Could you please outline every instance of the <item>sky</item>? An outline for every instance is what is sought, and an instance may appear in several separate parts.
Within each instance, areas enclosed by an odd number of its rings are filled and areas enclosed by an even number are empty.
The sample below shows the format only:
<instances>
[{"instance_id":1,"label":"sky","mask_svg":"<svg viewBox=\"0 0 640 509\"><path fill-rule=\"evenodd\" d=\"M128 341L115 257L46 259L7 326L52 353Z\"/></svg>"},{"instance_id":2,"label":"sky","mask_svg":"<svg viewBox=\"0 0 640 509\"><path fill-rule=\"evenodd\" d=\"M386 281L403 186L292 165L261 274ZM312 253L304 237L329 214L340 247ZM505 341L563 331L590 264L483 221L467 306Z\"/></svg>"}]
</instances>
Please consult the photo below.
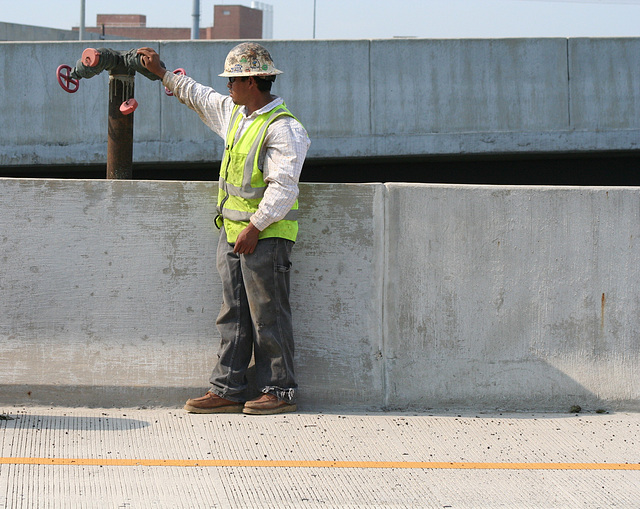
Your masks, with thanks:
<instances>
[{"instance_id":1,"label":"sky","mask_svg":"<svg viewBox=\"0 0 640 509\"><path fill-rule=\"evenodd\" d=\"M640 0L289 0L261 0L273 6L273 39L312 39L315 31L315 39L369 39L401 37L442 38L576 37L640 37ZM192 27L193 0L85 0L85 23L87 27L96 25L96 14L146 14L148 27ZM0 0L0 21L64 29L80 25L81 0ZM200 27L213 26L213 5L240 5L251 6L251 0L200 0Z\"/></svg>"}]
</instances>

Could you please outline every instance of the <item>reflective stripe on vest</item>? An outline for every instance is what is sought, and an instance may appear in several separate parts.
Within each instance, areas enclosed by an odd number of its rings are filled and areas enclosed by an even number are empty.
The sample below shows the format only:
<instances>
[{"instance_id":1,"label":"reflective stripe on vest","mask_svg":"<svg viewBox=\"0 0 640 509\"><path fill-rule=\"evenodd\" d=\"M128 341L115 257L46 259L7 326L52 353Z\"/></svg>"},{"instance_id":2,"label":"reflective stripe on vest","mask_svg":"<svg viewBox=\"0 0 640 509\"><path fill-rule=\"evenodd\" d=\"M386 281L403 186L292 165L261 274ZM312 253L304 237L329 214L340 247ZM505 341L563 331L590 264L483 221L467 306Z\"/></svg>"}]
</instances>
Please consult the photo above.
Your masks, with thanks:
<instances>
[{"instance_id":1,"label":"reflective stripe on vest","mask_svg":"<svg viewBox=\"0 0 640 509\"><path fill-rule=\"evenodd\" d=\"M225 207L223 217L232 221L237 221L248 222L253 214L255 212L240 211L226 208ZM298 218L298 210L291 209L286 215L283 219L284 220L296 221Z\"/></svg>"}]
</instances>

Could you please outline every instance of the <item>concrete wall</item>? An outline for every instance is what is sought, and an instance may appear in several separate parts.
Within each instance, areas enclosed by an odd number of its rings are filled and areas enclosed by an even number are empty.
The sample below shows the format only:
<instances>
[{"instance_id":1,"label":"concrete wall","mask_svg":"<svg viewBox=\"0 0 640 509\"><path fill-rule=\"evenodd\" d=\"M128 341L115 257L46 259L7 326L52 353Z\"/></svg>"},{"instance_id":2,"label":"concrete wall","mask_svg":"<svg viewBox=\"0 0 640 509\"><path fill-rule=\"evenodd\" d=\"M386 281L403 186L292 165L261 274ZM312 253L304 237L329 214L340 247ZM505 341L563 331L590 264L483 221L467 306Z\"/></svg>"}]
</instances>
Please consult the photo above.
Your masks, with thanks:
<instances>
[{"instance_id":1,"label":"concrete wall","mask_svg":"<svg viewBox=\"0 0 640 509\"><path fill-rule=\"evenodd\" d=\"M635 60L640 51L640 39L519 39L497 40L417 40L303 41L268 41L278 67L285 71L274 88L307 127L313 142L308 157L316 158L456 154L546 153L637 150L640 137L640 72ZM23 69L26 62L33 63L19 77L9 73L0 84L0 108L11 122L0 123L0 165L76 164L104 164L106 159L107 73L82 81L79 92L67 95L57 84L54 71L62 63L73 65L88 43L62 42L58 43L0 43L0 65L6 69ZM135 95L141 106L136 110L134 160L142 162L200 162L220 159L222 145L193 113L165 94L161 85L138 76ZM224 79L217 77L228 51L238 41L129 41L104 44L120 51L147 44L157 49L169 68L184 67L192 78L226 92Z\"/></svg>"},{"instance_id":2,"label":"concrete wall","mask_svg":"<svg viewBox=\"0 0 640 509\"><path fill-rule=\"evenodd\" d=\"M365 409L413 409L442 408L566 410L574 403L588 409L639 409L640 188L575 188L373 184L304 184L301 188L301 234L294 250L293 303L302 408ZM215 183L0 179L0 397L1 404L156 405L181 406L184 400L205 390L219 340L215 326L220 289L214 261L217 232L213 227Z\"/></svg>"},{"instance_id":3,"label":"concrete wall","mask_svg":"<svg viewBox=\"0 0 640 509\"><path fill-rule=\"evenodd\" d=\"M79 31L55 29L46 27L0 22L0 41L77 41L79 37ZM115 37L107 35L102 38L101 33L93 33L85 32L85 39L98 41L101 39L115 39Z\"/></svg>"}]
</instances>

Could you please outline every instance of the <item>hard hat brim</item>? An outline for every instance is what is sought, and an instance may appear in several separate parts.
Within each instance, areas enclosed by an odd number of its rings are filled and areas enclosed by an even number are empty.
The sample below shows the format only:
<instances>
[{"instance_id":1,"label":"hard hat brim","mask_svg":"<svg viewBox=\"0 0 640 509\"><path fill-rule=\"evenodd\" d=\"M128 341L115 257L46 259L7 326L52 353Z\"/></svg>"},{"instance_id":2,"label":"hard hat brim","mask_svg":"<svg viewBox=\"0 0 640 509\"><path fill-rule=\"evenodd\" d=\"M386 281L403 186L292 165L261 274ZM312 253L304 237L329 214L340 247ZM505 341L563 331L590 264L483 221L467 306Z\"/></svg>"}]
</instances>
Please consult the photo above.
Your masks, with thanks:
<instances>
[{"instance_id":1,"label":"hard hat brim","mask_svg":"<svg viewBox=\"0 0 640 509\"><path fill-rule=\"evenodd\" d=\"M217 76L224 77L243 77L254 76L261 77L279 75L284 72L274 68L269 72L259 72L255 71L245 72L235 72L225 71Z\"/></svg>"}]
</instances>

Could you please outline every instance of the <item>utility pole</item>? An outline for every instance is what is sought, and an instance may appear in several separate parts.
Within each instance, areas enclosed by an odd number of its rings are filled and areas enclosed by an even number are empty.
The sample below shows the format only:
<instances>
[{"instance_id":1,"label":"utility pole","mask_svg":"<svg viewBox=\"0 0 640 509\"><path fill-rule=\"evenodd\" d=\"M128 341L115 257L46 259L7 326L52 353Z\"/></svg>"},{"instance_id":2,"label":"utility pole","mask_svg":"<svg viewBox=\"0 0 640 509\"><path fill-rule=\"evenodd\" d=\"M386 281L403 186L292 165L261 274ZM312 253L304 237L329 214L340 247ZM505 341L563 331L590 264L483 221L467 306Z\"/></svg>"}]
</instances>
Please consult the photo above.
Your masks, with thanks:
<instances>
[{"instance_id":1,"label":"utility pole","mask_svg":"<svg viewBox=\"0 0 640 509\"><path fill-rule=\"evenodd\" d=\"M199 0L193 0L193 12L192 14L193 18L191 34L191 38L192 40L201 38L200 37L199 21L200 17L200 4Z\"/></svg>"},{"instance_id":2,"label":"utility pole","mask_svg":"<svg viewBox=\"0 0 640 509\"><path fill-rule=\"evenodd\" d=\"M85 39L85 0L81 0L80 16L79 35L79 40L81 41Z\"/></svg>"},{"instance_id":3,"label":"utility pole","mask_svg":"<svg viewBox=\"0 0 640 509\"><path fill-rule=\"evenodd\" d=\"M316 0L314 0L314 4L313 21L313 39L317 38L316 37Z\"/></svg>"}]
</instances>

